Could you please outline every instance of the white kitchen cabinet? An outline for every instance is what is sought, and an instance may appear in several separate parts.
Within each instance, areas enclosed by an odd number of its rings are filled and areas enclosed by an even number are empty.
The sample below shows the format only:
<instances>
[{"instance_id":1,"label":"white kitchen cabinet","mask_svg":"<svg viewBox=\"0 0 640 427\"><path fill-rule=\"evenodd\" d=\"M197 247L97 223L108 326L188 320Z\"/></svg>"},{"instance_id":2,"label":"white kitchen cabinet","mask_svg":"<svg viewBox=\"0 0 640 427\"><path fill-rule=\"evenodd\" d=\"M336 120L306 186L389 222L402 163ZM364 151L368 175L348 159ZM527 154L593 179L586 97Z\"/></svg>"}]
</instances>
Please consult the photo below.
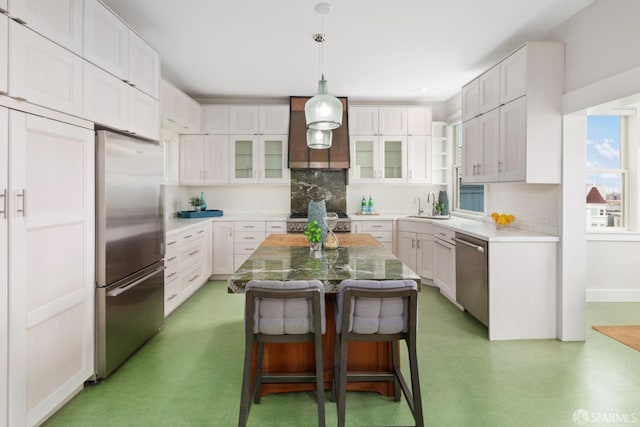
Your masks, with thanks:
<instances>
[{"instance_id":1,"label":"white kitchen cabinet","mask_svg":"<svg viewBox=\"0 0 640 427\"><path fill-rule=\"evenodd\" d=\"M466 121L497 108L500 104L500 66L496 65L466 85L462 89L462 122Z\"/></svg>"},{"instance_id":2,"label":"white kitchen cabinet","mask_svg":"<svg viewBox=\"0 0 640 427\"><path fill-rule=\"evenodd\" d=\"M10 418L8 424L13 426L38 425L76 393L93 373L94 357L94 293L95 287L94 212L94 131L15 111L10 111L10 133L9 248L11 255L9 269L9 318L11 322L9 334L9 372Z\"/></svg>"},{"instance_id":3,"label":"white kitchen cabinet","mask_svg":"<svg viewBox=\"0 0 640 427\"><path fill-rule=\"evenodd\" d=\"M350 133L357 135L378 135L378 107L371 107L351 106L349 109L349 121Z\"/></svg>"},{"instance_id":4,"label":"white kitchen cabinet","mask_svg":"<svg viewBox=\"0 0 640 427\"><path fill-rule=\"evenodd\" d=\"M235 271L234 266L234 223L225 221L213 221L213 275L230 275Z\"/></svg>"},{"instance_id":5,"label":"white kitchen cabinet","mask_svg":"<svg viewBox=\"0 0 640 427\"><path fill-rule=\"evenodd\" d=\"M81 117L82 111L82 59L72 53L14 21L10 21L9 26L10 53L9 66L9 93L12 97L26 100L32 103Z\"/></svg>"},{"instance_id":6,"label":"white kitchen cabinet","mask_svg":"<svg viewBox=\"0 0 640 427\"><path fill-rule=\"evenodd\" d=\"M130 30L129 33L128 52L129 56L128 62L129 66L129 83L148 95L159 100L159 92L160 70L161 61L159 53L134 32Z\"/></svg>"},{"instance_id":7,"label":"white kitchen cabinet","mask_svg":"<svg viewBox=\"0 0 640 427\"><path fill-rule=\"evenodd\" d=\"M499 180L499 164L500 154L499 129L500 109L495 109L487 113L479 116L463 124L463 171L462 180L464 183L485 182L494 182Z\"/></svg>"},{"instance_id":8,"label":"white kitchen cabinet","mask_svg":"<svg viewBox=\"0 0 640 427\"><path fill-rule=\"evenodd\" d=\"M223 184L229 182L229 169L227 160L229 155L229 139L227 135L180 135L180 184L185 185Z\"/></svg>"},{"instance_id":9,"label":"white kitchen cabinet","mask_svg":"<svg viewBox=\"0 0 640 427\"><path fill-rule=\"evenodd\" d=\"M178 134L166 128L162 128L161 133L161 143L164 153L164 182L167 184L178 184L180 177L180 169L179 165L180 159L180 140Z\"/></svg>"},{"instance_id":10,"label":"white kitchen cabinet","mask_svg":"<svg viewBox=\"0 0 640 427\"><path fill-rule=\"evenodd\" d=\"M417 136L432 135L432 112L431 108L425 107L409 107L407 110L407 122L408 120L407 128L408 136Z\"/></svg>"},{"instance_id":11,"label":"white kitchen cabinet","mask_svg":"<svg viewBox=\"0 0 640 427\"><path fill-rule=\"evenodd\" d=\"M510 181L524 181L526 177L526 173L525 169L526 165L526 99L522 97L505 105L500 108L499 130L499 137L500 145L498 166L499 170L499 179L501 182Z\"/></svg>"},{"instance_id":12,"label":"white kitchen cabinet","mask_svg":"<svg viewBox=\"0 0 640 427\"><path fill-rule=\"evenodd\" d=\"M8 205L7 195L9 190L8 185L8 111L5 107L0 107L0 312L5 313L0 318L0 427L7 427L8 423L8 350L8 316L5 314L9 312L8 296L8 217L7 213Z\"/></svg>"},{"instance_id":13,"label":"white kitchen cabinet","mask_svg":"<svg viewBox=\"0 0 640 427\"><path fill-rule=\"evenodd\" d=\"M231 105L229 108L229 132L232 134L238 134L242 135L246 134L257 135L267 134L272 135L279 135L288 134L289 128L289 107L285 105L264 106L242 105Z\"/></svg>"},{"instance_id":14,"label":"white kitchen cabinet","mask_svg":"<svg viewBox=\"0 0 640 427\"><path fill-rule=\"evenodd\" d=\"M203 117L203 133L208 134L229 134L229 105L202 105Z\"/></svg>"},{"instance_id":15,"label":"white kitchen cabinet","mask_svg":"<svg viewBox=\"0 0 640 427\"><path fill-rule=\"evenodd\" d=\"M375 107L353 106L349 108L350 133L356 135L407 135L407 127L408 123L407 118L408 110L404 107Z\"/></svg>"},{"instance_id":16,"label":"white kitchen cabinet","mask_svg":"<svg viewBox=\"0 0 640 427\"><path fill-rule=\"evenodd\" d=\"M527 47L525 46L510 55L499 64L500 79L499 94L499 100L501 105L512 101L526 94L527 92ZM535 75L534 78L540 78Z\"/></svg>"},{"instance_id":17,"label":"white kitchen cabinet","mask_svg":"<svg viewBox=\"0 0 640 427\"><path fill-rule=\"evenodd\" d=\"M286 234L287 232L286 225L286 221L266 221L266 233L267 235L272 234Z\"/></svg>"},{"instance_id":18,"label":"white kitchen cabinet","mask_svg":"<svg viewBox=\"0 0 640 427\"><path fill-rule=\"evenodd\" d=\"M9 11L10 16L40 34L63 47L81 56L83 43L83 0L66 0L62 1L42 0L11 0Z\"/></svg>"},{"instance_id":19,"label":"white kitchen cabinet","mask_svg":"<svg viewBox=\"0 0 640 427\"><path fill-rule=\"evenodd\" d=\"M407 179L406 167L407 163L407 136L380 136L382 137L353 135L350 137L352 166L350 170L350 181L356 183L405 183Z\"/></svg>"},{"instance_id":20,"label":"white kitchen cabinet","mask_svg":"<svg viewBox=\"0 0 640 427\"><path fill-rule=\"evenodd\" d=\"M405 231L398 231L398 250L397 248L398 258L401 260L423 279L431 280L433 277L433 236L430 234Z\"/></svg>"},{"instance_id":21,"label":"white kitchen cabinet","mask_svg":"<svg viewBox=\"0 0 640 427\"><path fill-rule=\"evenodd\" d=\"M160 101L161 115L163 119L163 125L180 134L202 134L202 113L200 104L185 94L166 80L162 79L160 83Z\"/></svg>"},{"instance_id":22,"label":"white kitchen cabinet","mask_svg":"<svg viewBox=\"0 0 640 427\"><path fill-rule=\"evenodd\" d=\"M128 49L130 28L105 6L97 0L84 0L84 58L124 81L129 82L129 53Z\"/></svg>"},{"instance_id":23,"label":"white kitchen cabinet","mask_svg":"<svg viewBox=\"0 0 640 427\"><path fill-rule=\"evenodd\" d=\"M0 43L0 93L4 94L8 93L8 87L9 47L9 20L6 15L0 14L0 40L3 40Z\"/></svg>"},{"instance_id":24,"label":"white kitchen cabinet","mask_svg":"<svg viewBox=\"0 0 640 427\"><path fill-rule=\"evenodd\" d=\"M462 121L465 122L474 118L479 115L479 81L477 78L462 87L461 95L462 115Z\"/></svg>"},{"instance_id":25,"label":"white kitchen cabinet","mask_svg":"<svg viewBox=\"0 0 640 427\"><path fill-rule=\"evenodd\" d=\"M456 233L452 230L433 225L434 240L433 238L434 247L433 260L434 258L433 269L433 278L434 284L440 288L441 293L454 302L456 301L456 268L455 253L456 247L453 239Z\"/></svg>"},{"instance_id":26,"label":"white kitchen cabinet","mask_svg":"<svg viewBox=\"0 0 640 427\"><path fill-rule=\"evenodd\" d=\"M0 0L0 12L7 12L8 10L8 1L6 0Z\"/></svg>"},{"instance_id":27,"label":"white kitchen cabinet","mask_svg":"<svg viewBox=\"0 0 640 427\"><path fill-rule=\"evenodd\" d=\"M355 234L362 233L366 233L370 234L387 249L391 252L394 252L393 231L393 220L367 220L357 221L351 220L351 233ZM339 234L338 235L338 239L340 239Z\"/></svg>"},{"instance_id":28,"label":"white kitchen cabinet","mask_svg":"<svg viewBox=\"0 0 640 427\"><path fill-rule=\"evenodd\" d=\"M230 183L289 183L289 170L287 166L287 135L230 135L229 157L232 168L229 179Z\"/></svg>"},{"instance_id":29,"label":"white kitchen cabinet","mask_svg":"<svg viewBox=\"0 0 640 427\"><path fill-rule=\"evenodd\" d=\"M160 119L159 104L157 100L133 87L129 87L129 132L144 137L151 139L156 141L160 139Z\"/></svg>"},{"instance_id":30,"label":"white kitchen cabinet","mask_svg":"<svg viewBox=\"0 0 640 427\"><path fill-rule=\"evenodd\" d=\"M407 140L407 181L410 183L431 183L433 179L433 158L432 137L427 135L422 136L409 136Z\"/></svg>"},{"instance_id":31,"label":"white kitchen cabinet","mask_svg":"<svg viewBox=\"0 0 640 427\"><path fill-rule=\"evenodd\" d=\"M84 72L83 79L84 83L83 92L83 116L89 120L109 127L125 131L129 130L129 86L111 74L92 64L87 61L83 61L83 66Z\"/></svg>"},{"instance_id":32,"label":"white kitchen cabinet","mask_svg":"<svg viewBox=\"0 0 640 427\"><path fill-rule=\"evenodd\" d=\"M266 235L265 221L236 221L234 224L234 271L237 270L265 239Z\"/></svg>"}]
</instances>

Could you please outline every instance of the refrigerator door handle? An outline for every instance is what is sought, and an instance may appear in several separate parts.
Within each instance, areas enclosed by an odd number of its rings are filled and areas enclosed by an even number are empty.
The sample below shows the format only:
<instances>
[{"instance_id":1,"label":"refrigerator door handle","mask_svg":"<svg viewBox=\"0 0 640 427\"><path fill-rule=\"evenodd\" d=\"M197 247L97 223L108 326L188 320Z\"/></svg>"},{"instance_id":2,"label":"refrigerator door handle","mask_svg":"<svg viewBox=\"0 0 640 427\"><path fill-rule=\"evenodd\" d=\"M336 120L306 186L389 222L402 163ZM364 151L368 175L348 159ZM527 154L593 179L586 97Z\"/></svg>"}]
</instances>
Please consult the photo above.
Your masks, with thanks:
<instances>
[{"instance_id":1,"label":"refrigerator door handle","mask_svg":"<svg viewBox=\"0 0 640 427\"><path fill-rule=\"evenodd\" d=\"M121 294L124 293L145 281L150 277L164 270L164 265L154 270L150 273L128 285L127 286L119 287L105 294L110 297L116 297Z\"/></svg>"}]
</instances>

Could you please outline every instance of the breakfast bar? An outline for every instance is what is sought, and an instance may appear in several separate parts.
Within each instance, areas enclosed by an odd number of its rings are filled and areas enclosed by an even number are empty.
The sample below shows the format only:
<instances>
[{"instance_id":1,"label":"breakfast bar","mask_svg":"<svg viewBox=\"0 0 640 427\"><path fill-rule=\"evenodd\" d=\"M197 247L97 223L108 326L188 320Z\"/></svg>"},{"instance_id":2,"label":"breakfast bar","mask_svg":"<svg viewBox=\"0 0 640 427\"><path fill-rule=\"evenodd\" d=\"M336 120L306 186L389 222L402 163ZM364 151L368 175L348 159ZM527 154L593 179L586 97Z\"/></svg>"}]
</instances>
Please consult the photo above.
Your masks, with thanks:
<instances>
[{"instance_id":1,"label":"breakfast bar","mask_svg":"<svg viewBox=\"0 0 640 427\"><path fill-rule=\"evenodd\" d=\"M330 388L332 383L333 351L335 332L334 309L338 285L344 279L377 280L414 280L420 284L420 278L410 269L369 234L339 234L339 247L334 250L310 251L306 237L302 234L271 234L249 257L228 281L228 292L233 293L243 293L245 284L251 280L319 280L324 283L326 292L326 310L327 326L323 341L324 379L326 389ZM287 344L288 352L282 351L282 344L265 344L263 373L305 373L314 371L314 353L312 343ZM364 372L390 372L392 347L387 343L363 342L349 342L349 370ZM348 390L375 391L388 396L393 396L393 381L388 382L348 383ZM313 384L262 384L262 394L307 390L313 390ZM293 351L290 346L297 346Z\"/></svg>"}]
</instances>

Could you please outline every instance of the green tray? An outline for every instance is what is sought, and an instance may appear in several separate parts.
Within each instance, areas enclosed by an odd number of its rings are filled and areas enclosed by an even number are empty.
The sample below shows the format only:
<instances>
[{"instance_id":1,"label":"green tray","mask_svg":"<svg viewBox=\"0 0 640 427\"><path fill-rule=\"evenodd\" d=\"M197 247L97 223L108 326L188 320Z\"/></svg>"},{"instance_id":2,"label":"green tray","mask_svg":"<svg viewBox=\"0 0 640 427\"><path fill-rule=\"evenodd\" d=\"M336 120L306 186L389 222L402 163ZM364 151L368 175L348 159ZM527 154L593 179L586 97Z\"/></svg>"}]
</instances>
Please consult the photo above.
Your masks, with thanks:
<instances>
[{"instance_id":1,"label":"green tray","mask_svg":"<svg viewBox=\"0 0 640 427\"><path fill-rule=\"evenodd\" d=\"M223 216L223 210L207 210L205 211L179 211L176 215L180 218L195 218L216 217Z\"/></svg>"}]
</instances>

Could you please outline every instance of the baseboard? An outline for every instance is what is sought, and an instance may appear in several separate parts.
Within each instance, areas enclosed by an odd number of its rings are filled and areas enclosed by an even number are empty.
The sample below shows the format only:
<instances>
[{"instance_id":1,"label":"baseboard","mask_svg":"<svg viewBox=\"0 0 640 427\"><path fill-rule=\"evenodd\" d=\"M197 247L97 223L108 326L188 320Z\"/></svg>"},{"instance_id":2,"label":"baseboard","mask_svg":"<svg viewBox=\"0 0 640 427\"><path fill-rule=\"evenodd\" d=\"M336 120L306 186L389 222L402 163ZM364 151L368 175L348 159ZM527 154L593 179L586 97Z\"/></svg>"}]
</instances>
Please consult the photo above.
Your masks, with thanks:
<instances>
[{"instance_id":1,"label":"baseboard","mask_svg":"<svg viewBox=\"0 0 640 427\"><path fill-rule=\"evenodd\" d=\"M586 289L586 302L640 302L640 289Z\"/></svg>"}]
</instances>

